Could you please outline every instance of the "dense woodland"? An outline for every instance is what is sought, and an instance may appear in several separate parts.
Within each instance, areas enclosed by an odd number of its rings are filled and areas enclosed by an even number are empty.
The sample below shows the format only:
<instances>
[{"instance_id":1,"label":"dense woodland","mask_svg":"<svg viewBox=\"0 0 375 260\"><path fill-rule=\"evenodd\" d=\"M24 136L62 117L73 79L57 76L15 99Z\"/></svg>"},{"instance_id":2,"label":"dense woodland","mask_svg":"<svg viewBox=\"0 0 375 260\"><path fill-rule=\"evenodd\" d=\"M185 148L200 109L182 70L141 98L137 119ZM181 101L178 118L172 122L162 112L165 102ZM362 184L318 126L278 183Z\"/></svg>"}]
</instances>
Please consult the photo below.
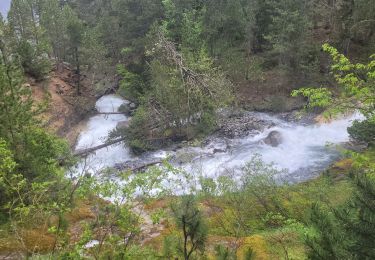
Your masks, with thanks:
<instances>
[{"instance_id":1,"label":"dense woodland","mask_svg":"<svg viewBox=\"0 0 375 260\"><path fill-rule=\"evenodd\" d=\"M375 259L375 119L375 2L371 0L12 0L8 16L0 19L0 257L44 259ZM135 175L130 172L120 173L115 183L108 172L99 178L84 171L74 172L77 161L64 137L46 128L43 113L55 105L47 98L42 102L35 102L29 81L48 85L52 71L58 71L68 66L72 72L71 81L77 98L87 95L88 88L98 97L106 93L116 92L136 105L133 111L123 111L132 115L129 127L111 133L109 139L124 139L134 153L138 154L183 141L200 140L216 130L220 109L225 107L259 111L283 112L292 110L311 111L332 117L358 109L366 118L347 129L353 139L367 144L368 148L360 152L343 151L342 160L327 170L317 179L298 184L279 183L274 177L278 171L254 155L243 169L239 184L230 177L222 177L217 180L200 178L197 190L195 180L166 162ZM171 172L186 178L167 187L160 185ZM190 190L184 195L176 196L173 190L181 186ZM147 237L145 230L159 229L158 237ZM115 83L110 86L103 81L110 78ZM93 246L87 246L92 240L98 242Z\"/></svg>"}]
</instances>

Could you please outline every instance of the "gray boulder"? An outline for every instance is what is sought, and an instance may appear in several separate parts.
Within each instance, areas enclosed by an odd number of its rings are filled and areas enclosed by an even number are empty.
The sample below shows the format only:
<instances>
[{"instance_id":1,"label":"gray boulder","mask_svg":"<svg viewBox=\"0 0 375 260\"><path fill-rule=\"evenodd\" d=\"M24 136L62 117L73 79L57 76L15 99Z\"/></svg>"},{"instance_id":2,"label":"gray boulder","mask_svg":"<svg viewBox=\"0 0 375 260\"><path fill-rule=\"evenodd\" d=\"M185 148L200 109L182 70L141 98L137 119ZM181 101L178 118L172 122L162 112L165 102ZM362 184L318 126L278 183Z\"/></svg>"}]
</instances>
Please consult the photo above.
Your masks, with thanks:
<instances>
[{"instance_id":1,"label":"gray boulder","mask_svg":"<svg viewBox=\"0 0 375 260\"><path fill-rule=\"evenodd\" d=\"M282 134L280 132L276 131L271 131L268 136L263 140L265 144L269 145L273 147L275 147L279 146L282 142Z\"/></svg>"},{"instance_id":2,"label":"gray boulder","mask_svg":"<svg viewBox=\"0 0 375 260\"><path fill-rule=\"evenodd\" d=\"M232 117L230 118L224 119L219 122L220 128L219 133L224 137L231 139L237 138L241 138L249 135L250 134L255 133L259 131L263 131L266 128L272 127L274 124L271 122L258 118L258 117L248 113L241 116Z\"/></svg>"}]
</instances>

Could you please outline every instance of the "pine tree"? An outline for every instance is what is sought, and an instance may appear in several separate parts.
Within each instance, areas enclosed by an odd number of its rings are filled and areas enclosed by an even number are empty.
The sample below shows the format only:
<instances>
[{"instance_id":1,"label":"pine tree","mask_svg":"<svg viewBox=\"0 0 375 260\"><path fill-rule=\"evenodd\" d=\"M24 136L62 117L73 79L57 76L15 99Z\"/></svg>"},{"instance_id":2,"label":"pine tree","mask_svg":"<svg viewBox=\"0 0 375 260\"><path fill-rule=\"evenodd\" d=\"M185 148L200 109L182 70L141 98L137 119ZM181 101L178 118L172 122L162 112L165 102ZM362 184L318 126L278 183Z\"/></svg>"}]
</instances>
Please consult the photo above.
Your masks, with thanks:
<instances>
[{"instance_id":1,"label":"pine tree","mask_svg":"<svg viewBox=\"0 0 375 260\"><path fill-rule=\"evenodd\" d=\"M286 0L278 1L268 0L269 4L274 7L271 17L272 20L269 29L270 30L268 35L266 35L266 39L271 43L273 51L278 57L278 64L287 68L295 69L299 67L299 65L303 49L306 45L302 43L306 38L306 33L308 29L309 22L306 11L306 1L296 0Z\"/></svg>"},{"instance_id":2,"label":"pine tree","mask_svg":"<svg viewBox=\"0 0 375 260\"><path fill-rule=\"evenodd\" d=\"M22 71L18 69L18 66L9 58L10 54L8 53L9 48L4 41L0 38L0 116L0 137L4 138L10 144L13 149L17 149L22 138L22 129L26 126L32 124L33 110L33 106L30 89L27 88L22 85L23 78ZM0 31L4 32L4 26Z\"/></svg>"},{"instance_id":3,"label":"pine tree","mask_svg":"<svg viewBox=\"0 0 375 260\"><path fill-rule=\"evenodd\" d=\"M11 2L11 7L8 16L9 24L12 34L11 44L15 46L13 52L17 53L24 71L31 76L38 80L42 80L49 73L50 67L50 63L48 57L50 47L42 27L40 26L41 22L41 6L39 2L35 0L16 0Z\"/></svg>"},{"instance_id":4,"label":"pine tree","mask_svg":"<svg viewBox=\"0 0 375 260\"><path fill-rule=\"evenodd\" d=\"M312 208L311 221L315 232L307 237L306 244L310 248L309 259L375 259L375 253L374 243L375 239L375 182L374 175L361 172L355 174L353 178L354 188L354 195L341 207L334 209L325 209L317 205Z\"/></svg>"},{"instance_id":5,"label":"pine tree","mask_svg":"<svg viewBox=\"0 0 375 260\"><path fill-rule=\"evenodd\" d=\"M345 234L342 228L336 220L332 212L316 204L312 207L310 219L312 227L314 228L314 232L312 234L308 234L306 238L306 245L311 249L308 255L309 259L315 260L330 259L334 260L347 259L349 253L347 249L349 241L345 236Z\"/></svg>"},{"instance_id":6,"label":"pine tree","mask_svg":"<svg viewBox=\"0 0 375 260\"><path fill-rule=\"evenodd\" d=\"M196 204L194 196L190 195L182 198L181 202L173 206L172 209L176 223L178 227L183 233L182 250L185 260L191 259L193 254L198 252L203 252L205 248L205 244L207 236L207 229L202 217L202 215Z\"/></svg>"},{"instance_id":7,"label":"pine tree","mask_svg":"<svg viewBox=\"0 0 375 260\"><path fill-rule=\"evenodd\" d=\"M348 201L344 208L335 211L337 218L345 229L347 237L352 237L353 242L347 249L352 252L356 259L375 259L375 248L374 244L375 238L375 179L373 175L360 172L362 173L356 173L353 179L355 186L354 196Z\"/></svg>"},{"instance_id":8,"label":"pine tree","mask_svg":"<svg viewBox=\"0 0 375 260\"><path fill-rule=\"evenodd\" d=\"M69 48L72 59L72 61L75 67L76 81L77 94L80 95L81 93L80 87L81 75L81 63L82 65L81 56L81 49L83 40L84 28L82 21L75 15L71 17L71 20L69 20L67 29L69 40Z\"/></svg>"}]
</instances>

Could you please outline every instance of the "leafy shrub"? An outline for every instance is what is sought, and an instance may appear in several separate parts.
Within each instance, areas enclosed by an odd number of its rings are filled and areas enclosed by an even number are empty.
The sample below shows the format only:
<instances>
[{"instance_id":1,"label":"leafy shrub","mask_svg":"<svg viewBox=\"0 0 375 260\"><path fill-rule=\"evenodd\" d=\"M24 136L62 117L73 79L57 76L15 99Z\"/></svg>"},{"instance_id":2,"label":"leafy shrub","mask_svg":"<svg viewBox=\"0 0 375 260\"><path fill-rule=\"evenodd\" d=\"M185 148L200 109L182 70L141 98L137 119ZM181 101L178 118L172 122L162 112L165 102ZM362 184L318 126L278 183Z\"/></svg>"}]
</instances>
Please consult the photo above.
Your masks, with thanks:
<instances>
[{"instance_id":1,"label":"leafy shrub","mask_svg":"<svg viewBox=\"0 0 375 260\"><path fill-rule=\"evenodd\" d=\"M352 138L358 141L362 141L368 143L374 143L375 139L375 124L374 120L369 119L361 122L357 120L353 122L352 126L347 129L349 133Z\"/></svg>"}]
</instances>

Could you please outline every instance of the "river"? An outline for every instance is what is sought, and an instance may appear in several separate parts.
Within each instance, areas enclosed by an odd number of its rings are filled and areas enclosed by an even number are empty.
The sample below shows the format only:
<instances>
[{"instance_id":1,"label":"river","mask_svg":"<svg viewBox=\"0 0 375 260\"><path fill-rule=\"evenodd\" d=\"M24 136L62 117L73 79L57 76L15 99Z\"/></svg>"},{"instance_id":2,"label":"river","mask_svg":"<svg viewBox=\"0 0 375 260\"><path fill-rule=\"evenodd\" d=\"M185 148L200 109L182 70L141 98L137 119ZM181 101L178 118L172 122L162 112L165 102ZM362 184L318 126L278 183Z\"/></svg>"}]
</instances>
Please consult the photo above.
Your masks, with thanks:
<instances>
[{"instance_id":1,"label":"river","mask_svg":"<svg viewBox=\"0 0 375 260\"><path fill-rule=\"evenodd\" d=\"M78 165L78 169L85 169L92 173L97 172L107 167L113 167L119 164L130 161L155 160L168 157L175 158L171 161L176 167L180 167L189 172L198 172L204 176L215 178L227 171L237 171L257 153L265 163L273 163L274 167L284 171L283 178L290 182L301 182L315 177L341 156L336 146L349 141L349 136L346 129L351 125L353 120L361 117L357 114L349 117L323 124L304 125L299 123L291 123L272 115L261 113L253 113L258 117L272 122L274 126L263 131L241 138L230 139L214 136L204 145L200 147L188 147L172 150L162 150L137 157L131 154L130 150L123 144L113 145L97 151L89 156ZM125 115L113 114L107 115L101 114L90 117L86 129L81 133L76 146L77 150L96 146L104 143L110 131L116 128L117 124L130 120ZM97 101L96 108L99 112L116 112L120 106L128 101L114 95L107 95ZM272 131L278 131L282 137L282 143L276 147L265 144L262 140Z\"/></svg>"}]
</instances>

